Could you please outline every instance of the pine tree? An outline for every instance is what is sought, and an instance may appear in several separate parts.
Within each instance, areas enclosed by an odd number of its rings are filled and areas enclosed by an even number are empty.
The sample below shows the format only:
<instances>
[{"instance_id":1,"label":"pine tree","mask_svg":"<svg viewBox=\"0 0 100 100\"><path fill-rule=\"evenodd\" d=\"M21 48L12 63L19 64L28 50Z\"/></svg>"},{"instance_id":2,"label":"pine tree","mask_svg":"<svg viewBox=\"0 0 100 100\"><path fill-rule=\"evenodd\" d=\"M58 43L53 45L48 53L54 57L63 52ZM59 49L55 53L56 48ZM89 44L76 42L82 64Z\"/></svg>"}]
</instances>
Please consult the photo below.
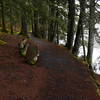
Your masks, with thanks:
<instances>
[{"instance_id":1,"label":"pine tree","mask_svg":"<svg viewBox=\"0 0 100 100\"><path fill-rule=\"evenodd\" d=\"M83 32L83 28L82 30L83 26L85 17L85 6L86 0L80 0L80 12L78 24L77 29L75 41L74 46L72 52L73 54L77 56L79 52L79 48L81 44L81 40Z\"/></svg>"},{"instance_id":2,"label":"pine tree","mask_svg":"<svg viewBox=\"0 0 100 100\"><path fill-rule=\"evenodd\" d=\"M70 51L72 49L74 37L74 33L75 23L75 0L68 0L69 9L68 16L68 22L67 31L68 29L67 36L67 41L66 46Z\"/></svg>"},{"instance_id":3,"label":"pine tree","mask_svg":"<svg viewBox=\"0 0 100 100\"><path fill-rule=\"evenodd\" d=\"M95 0L90 0L90 11L89 24L89 36L88 43L88 47L87 60L90 66L92 66L92 58L93 50L94 40L95 26L95 18L94 20L95 14Z\"/></svg>"},{"instance_id":4,"label":"pine tree","mask_svg":"<svg viewBox=\"0 0 100 100\"><path fill-rule=\"evenodd\" d=\"M1 15L2 27L2 31L5 32L6 32L6 28L5 21L5 9L4 11L5 7L5 1L3 0L0 1L1 9Z\"/></svg>"}]
</instances>

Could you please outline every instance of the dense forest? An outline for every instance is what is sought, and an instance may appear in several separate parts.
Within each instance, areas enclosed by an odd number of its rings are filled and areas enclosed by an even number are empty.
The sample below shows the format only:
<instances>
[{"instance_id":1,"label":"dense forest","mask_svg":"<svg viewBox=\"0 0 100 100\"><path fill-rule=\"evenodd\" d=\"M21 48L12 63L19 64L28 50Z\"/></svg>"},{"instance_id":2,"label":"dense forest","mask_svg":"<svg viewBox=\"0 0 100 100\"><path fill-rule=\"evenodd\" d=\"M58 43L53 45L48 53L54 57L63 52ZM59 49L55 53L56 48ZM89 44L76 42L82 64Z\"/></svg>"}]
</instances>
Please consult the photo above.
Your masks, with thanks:
<instances>
[{"instance_id":1,"label":"dense forest","mask_svg":"<svg viewBox=\"0 0 100 100\"><path fill-rule=\"evenodd\" d=\"M78 56L80 46L84 47L83 48L84 53L83 60L86 61L87 61L91 69L92 63L92 57L93 51L94 37L97 36L99 37L99 33L97 33L95 26L95 24L100 22L99 17L100 19L100 14L99 7L100 9L99 0L0 0L0 30L3 32L9 32L12 34L18 33L24 35L32 34L34 36L43 39L45 39L51 42L57 43L58 45L60 40L64 40L66 43L65 42L65 47L76 56ZM86 33L88 36L88 42L87 42L84 40L85 36ZM87 52L86 54L85 48L87 45Z\"/></svg>"},{"instance_id":2,"label":"dense forest","mask_svg":"<svg viewBox=\"0 0 100 100\"><path fill-rule=\"evenodd\" d=\"M0 99L3 100L100 100L100 74L100 58L100 4L100 0L0 0ZM96 54L97 58L97 62L93 64L94 54ZM93 52L97 49L96 53Z\"/></svg>"}]
</instances>

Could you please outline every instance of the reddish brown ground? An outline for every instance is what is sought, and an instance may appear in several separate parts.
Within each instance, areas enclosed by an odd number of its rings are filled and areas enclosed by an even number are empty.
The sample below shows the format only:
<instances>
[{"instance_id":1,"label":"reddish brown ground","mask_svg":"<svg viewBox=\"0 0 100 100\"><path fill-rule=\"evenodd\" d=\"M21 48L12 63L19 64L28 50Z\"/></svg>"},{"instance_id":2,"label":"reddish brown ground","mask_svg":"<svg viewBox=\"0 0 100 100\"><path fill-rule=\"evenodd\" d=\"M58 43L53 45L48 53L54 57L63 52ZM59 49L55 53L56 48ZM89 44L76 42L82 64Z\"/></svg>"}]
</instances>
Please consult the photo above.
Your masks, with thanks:
<instances>
[{"instance_id":1,"label":"reddish brown ground","mask_svg":"<svg viewBox=\"0 0 100 100\"><path fill-rule=\"evenodd\" d=\"M40 56L38 61L36 65L34 66L29 65L25 63L25 58L20 56L18 50L18 43L19 43L21 39L15 36L9 36L11 35L7 36L1 36L0 39L4 40L8 42L8 44L3 46L0 46L0 100L100 100L100 97L97 96L96 91L96 90L90 79L88 70L87 70L86 66L82 64L74 58L69 54L68 53L66 49L44 41L33 38L34 39L33 41L37 44L40 51Z\"/></svg>"}]
</instances>

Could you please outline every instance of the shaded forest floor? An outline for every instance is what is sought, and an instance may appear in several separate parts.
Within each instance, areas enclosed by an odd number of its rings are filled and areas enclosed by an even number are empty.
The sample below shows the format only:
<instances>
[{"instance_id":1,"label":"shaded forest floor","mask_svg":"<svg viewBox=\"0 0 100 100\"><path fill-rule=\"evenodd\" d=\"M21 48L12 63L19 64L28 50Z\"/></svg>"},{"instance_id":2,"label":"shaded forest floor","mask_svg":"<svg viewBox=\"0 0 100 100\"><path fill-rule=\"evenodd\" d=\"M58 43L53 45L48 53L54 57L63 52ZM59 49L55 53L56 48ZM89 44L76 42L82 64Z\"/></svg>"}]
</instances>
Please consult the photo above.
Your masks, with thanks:
<instances>
[{"instance_id":1,"label":"shaded forest floor","mask_svg":"<svg viewBox=\"0 0 100 100\"><path fill-rule=\"evenodd\" d=\"M38 47L40 51L40 56L38 61L36 65L32 66L25 63L25 58L20 56L19 54L18 47L18 43L23 39L20 37L9 35L2 35L4 36L0 36L0 40L1 39L7 42L7 45L0 46L0 100L100 100L100 97L97 96L96 89L92 82L91 81L90 77L89 72L86 66L82 64L70 55L66 49L58 46L54 44L47 42L34 38L33 39L34 42Z\"/></svg>"}]
</instances>

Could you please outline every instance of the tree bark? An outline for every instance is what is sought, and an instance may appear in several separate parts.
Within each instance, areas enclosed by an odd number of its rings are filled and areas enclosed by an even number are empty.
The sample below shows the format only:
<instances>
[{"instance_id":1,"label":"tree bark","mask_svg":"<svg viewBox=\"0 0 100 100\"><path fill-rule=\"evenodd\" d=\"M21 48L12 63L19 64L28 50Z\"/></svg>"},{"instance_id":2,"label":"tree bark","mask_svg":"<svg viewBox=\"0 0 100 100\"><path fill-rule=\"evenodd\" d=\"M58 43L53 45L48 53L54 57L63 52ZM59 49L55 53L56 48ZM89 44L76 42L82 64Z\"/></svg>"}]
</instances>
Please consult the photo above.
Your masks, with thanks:
<instances>
[{"instance_id":1,"label":"tree bark","mask_svg":"<svg viewBox=\"0 0 100 100\"><path fill-rule=\"evenodd\" d=\"M12 13L12 8L10 6L10 31L12 35L13 33L13 24Z\"/></svg>"},{"instance_id":2,"label":"tree bark","mask_svg":"<svg viewBox=\"0 0 100 100\"><path fill-rule=\"evenodd\" d=\"M59 30L58 32L59 27L58 22L56 28L57 26L57 34L56 32L57 38L57 43L59 46Z\"/></svg>"},{"instance_id":3,"label":"tree bark","mask_svg":"<svg viewBox=\"0 0 100 100\"><path fill-rule=\"evenodd\" d=\"M75 56L77 56L79 52L79 48L81 44L81 40L83 32L83 27L85 14L85 5L86 1L84 0L80 0L80 14L77 28L76 36L74 46L72 52Z\"/></svg>"},{"instance_id":4,"label":"tree bark","mask_svg":"<svg viewBox=\"0 0 100 100\"><path fill-rule=\"evenodd\" d=\"M2 27L2 24L1 21L2 23L1 16L0 17L0 27Z\"/></svg>"},{"instance_id":5,"label":"tree bark","mask_svg":"<svg viewBox=\"0 0 100 100\"><path fill-rule=\"evenodd\" d=\"M83 25L82 26L82 35L81 33L82 37L82 41L83 51L83 58L85 62L86 60L86 54L84 41L84 36Z\"/></svg>"},{"instance_id":6,"label":"tree bark","mask_svg":"<svg viewBox=\"0 0 100 100\"><path fill-rule=\"evenodd\" d=\"M34 24L32 20L31 24L32 32L33 37L34 35Z\"/></svg>"},{"instance_id":7,"label":"tree bark","mask_svg":"<svg viewBox=\"0 0 100 100\"><path fill-rule=\"evenodd\" d=\"M68 23L67 30L68 28L67 35L67 41L66 46L70 51L72 49L74 37L74 33L75 19L75 0L68 0L68 6L69 10L68 15Z\"/></svg>"},{"instance_id":8,"label":"tree bark","mask_svg":"<svg viewBox=\"0 0 100 100\"><path fill-rule=\"evenodd\" d=\"M24 11L21 16L21 30L20 34L23 35L27 35L28 31L27 27L28 29L27 22L27 21Z\"/></svg>"},{"instance_id":9,"label":"tree bark","mask_svg":"<svg viewBox=\"0 0 100 100\"><path fill-rule=\"evenodd\" d=\"M50 42L54 42L55 36L56 36L55 31L55 20L53 19L51 19L49 23L49 28L48 35L48 39ZM49 13L51 18L56 17L55 14L56 16L55 7L54 5L50 5L49 8ZM54 3L54 1L51 2Z\"/></svg>"},{"instance_id":10,"label":"tree bark","mask_svg":"<svg viewBox=\"0 0 100 100\"><path fill-rule=\"evenodd\" d=\"M31 17L31 24L32 34L34 37L34 20L32 15Z\"/></svg>"},{"instance_id":11,"label":"tree bark","mask_svg":"<svg viewBox=\"0 0 100 100\"><path fill-rule=\"evenodd\" d=\"M39 37L39 24L38 26L39 22L38 16L39 17L38 11L34 11L34 31L32 32L35 37Z\"/></svg>"},{"instance_id":12,"label":"tree bark","mask_svg":"<svg viewBox=\"0 0 100 100\"><path fill-rule=\"evenodd\" d=\"M13 28L13 26L11 22L10 25L10 30L12 35L14 33Z\"/></svg>"},{"instance_id":13,"label":"tree bark","mask_svg":"<svg viewBox=\"0 0 100 100\"><path fill-rule=\"evenodd\" d=\"M2 1L0 2L1 4L1 17L2 21L1 19L2 23L2 31L5 32L6 32L5 20L4 7L4 2Z\"/></svg>"},{"instance_id":14,"label":"tree bark","mask_svg":"<svg viewBox=\"0 0 100 100\"><path fill-rule=\"evenodd\" d=\"M95 0L90 0L90 12L89 25L89 32L88 45L87 59L89 65L92 66L92 58L93 50L94 40L95 26L95 18L94 20L95 12ZM91 67L91 69L92 69L92 68Z\"/></svg>"},{"instance_id":15,"label":"tree bark","mask_svg":"<svg viewBox=\"0 0 100 100\"><path fill-rule=\"evenodd\" d=\"M56 21L56 40L57 40L56 42L59 46L59 25L58 21ZM58 20L59 17L59 12L58 8L59 4L59 0L57 0L57 4L56 17Z\"/></svg>"}]
</instances>

